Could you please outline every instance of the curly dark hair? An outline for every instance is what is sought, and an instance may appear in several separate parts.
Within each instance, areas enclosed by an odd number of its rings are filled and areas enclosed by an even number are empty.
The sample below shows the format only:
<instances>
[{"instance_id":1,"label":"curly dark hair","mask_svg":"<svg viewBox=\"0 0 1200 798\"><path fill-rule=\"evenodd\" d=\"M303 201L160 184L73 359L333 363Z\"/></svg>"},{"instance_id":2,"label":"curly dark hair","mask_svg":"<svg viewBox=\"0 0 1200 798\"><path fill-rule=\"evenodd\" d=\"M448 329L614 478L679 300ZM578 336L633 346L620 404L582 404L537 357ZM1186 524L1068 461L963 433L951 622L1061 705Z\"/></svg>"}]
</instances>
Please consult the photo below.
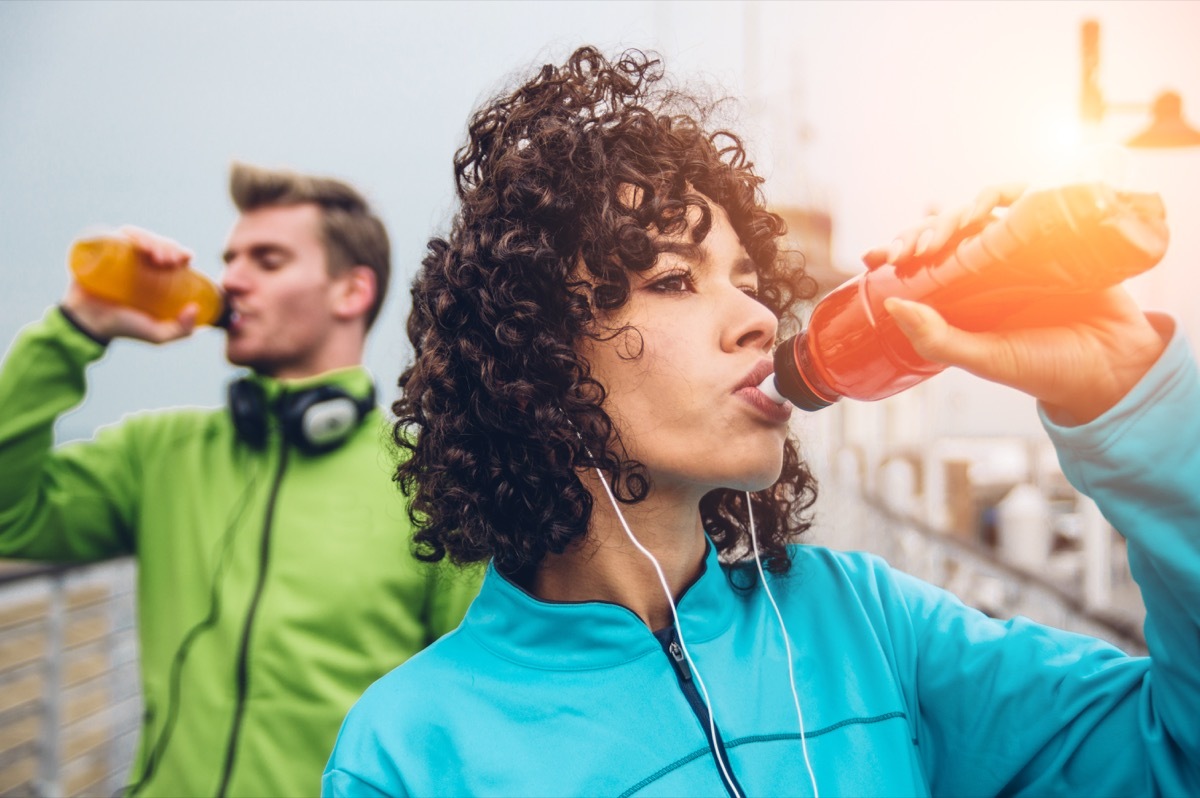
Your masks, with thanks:
<instances>
[{"instance_id":1,"label":"curly dark hair","mask_svg":"<svg viewBox=\"0 0 1200 798\"><path fill-rule=\"evenodd\" d=\"M629 273L648 270L664 247L663 237L689 231L694 242L702 241L711 225L710 201L722 207L759 272L759 300L785 321L796 302L812 297L815 285L799 261L785 259L777 247L786 225L765 207L758 178L738 136L726 131L706 132L702 123L720 105L667 87L660 59L632 49L610 61L593 47L581 47L561 66L546 65L529 81L476 111L454 163L459 208L447 238L433 237L412 288L412 307L407 330L416 358L400 377L393 437L402 457L394 478L410 498L417 557L467 564L490 558L503 574L525 573L587 534L593 497L577 477L578 469L598 467L607 475L620 502L638 503L652 487L642 465L628 456L604 407L605 391L577 350L580 342L630 332L605 328L599 317L625 303L630 291ZM792 564L785 546L809 528L816 482L789 436L781 479L751 499L765 566L782 573ZM704 527L723 556L749 546L745 493L719 488L703 496L700 506Z\"/></svg>"}]
</instances>

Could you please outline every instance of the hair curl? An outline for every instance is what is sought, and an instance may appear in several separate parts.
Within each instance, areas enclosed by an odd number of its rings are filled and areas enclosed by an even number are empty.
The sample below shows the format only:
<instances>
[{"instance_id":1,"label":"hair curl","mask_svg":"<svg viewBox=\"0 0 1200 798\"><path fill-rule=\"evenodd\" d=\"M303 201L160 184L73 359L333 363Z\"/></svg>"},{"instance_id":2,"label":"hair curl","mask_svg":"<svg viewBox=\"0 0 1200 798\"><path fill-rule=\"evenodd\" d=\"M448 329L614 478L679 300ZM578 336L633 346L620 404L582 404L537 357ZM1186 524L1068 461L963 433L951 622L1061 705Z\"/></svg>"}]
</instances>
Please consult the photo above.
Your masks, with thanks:
<instances>
[{"instance_id":1,"label":"hair curl","mask_svg":"<svg viewBox=\"0 0 1200 798\"><path fill-rule=\"evenodd\" d=\"M640 51L627 51L611 62L592 47L581 47L561 66L546 65L530 80L475 112L454 163L459 208L447 238L433 237L414 283L407 330L416 358L400 377L393 437L403 456L394 478L410 497L417 557L463 564L489 559L505 574L527 570L587 534L593 497L576 476L579 469L598 467L608 476L620 502L638 503L651 489L643 465L625 455L618 432L603 407L605 393L578 352L579 342L618 334L600 324L597 313L621 307L630 295L629 273L650 269L662 248L661 237L687 231L689 208L700 212L690 237L702 241L712 221L707 199L723 207L759 273L759 300L785 320L797 301L812 297L814 281L778 253L777 242L786 230L781 218L765 209L758 178L738 136L726 131L706 132L702 124L717 106L665 86L661 61ZM791 567L785 545L810 526L806 513L816 498L815 481L789 436L780 481L751 497L765 566L779 573ZM705 495L700 505L704 526L721 554L748 546L745 493L718 488Z\"/></svg>"}]
</instances>

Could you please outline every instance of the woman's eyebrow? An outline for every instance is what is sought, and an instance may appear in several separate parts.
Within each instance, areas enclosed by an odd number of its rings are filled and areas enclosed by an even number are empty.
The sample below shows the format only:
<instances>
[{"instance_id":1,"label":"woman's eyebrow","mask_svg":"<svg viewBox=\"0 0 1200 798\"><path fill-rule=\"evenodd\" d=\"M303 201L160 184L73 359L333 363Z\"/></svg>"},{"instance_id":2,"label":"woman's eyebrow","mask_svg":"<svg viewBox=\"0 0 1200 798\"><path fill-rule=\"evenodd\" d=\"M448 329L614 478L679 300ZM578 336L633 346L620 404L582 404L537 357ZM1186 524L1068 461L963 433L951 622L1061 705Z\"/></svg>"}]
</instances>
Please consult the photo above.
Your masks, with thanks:
<instances>
[{"instance_id":1,"label":"woman's eyebrow","mask_svg":"<svg viewBox=\"0 0 1200 798\"><path fill-rule=\"evenodd\" d=\"M656 251L660 254L672 254L695 263L699 263L703 261L705 257L705 253L704 249L700 244L688 242L672 241L659 242L655 244Z\"/></svg>"},{"instance_id":2,"label":"woman's eyebrow","mask_svg":"<svg viewBox=\"0 0 1200 798\"><path fill-rule=\"evenodd\" d=\"M679 242L663 242L655 245L659 254L670 254L688 261L695 267L703 267L708 261L708 252L702 244ZM747 255L741 255L733 264L731 272L734 276L759 276L759 268L756 262Z\"/></svg>"},{"instance_id":3,"label":"woman's eyebrow","mask_svg":"<svg viewBox=\"0 0 1200 798\"><path fill-rule=\"evenodd\" d=\"M753 275L757 276L759 271L757 264L752 259L747 256L743 256L736 261L733 267L733 273L736 275Z\"/></svg>"}]
</instances>

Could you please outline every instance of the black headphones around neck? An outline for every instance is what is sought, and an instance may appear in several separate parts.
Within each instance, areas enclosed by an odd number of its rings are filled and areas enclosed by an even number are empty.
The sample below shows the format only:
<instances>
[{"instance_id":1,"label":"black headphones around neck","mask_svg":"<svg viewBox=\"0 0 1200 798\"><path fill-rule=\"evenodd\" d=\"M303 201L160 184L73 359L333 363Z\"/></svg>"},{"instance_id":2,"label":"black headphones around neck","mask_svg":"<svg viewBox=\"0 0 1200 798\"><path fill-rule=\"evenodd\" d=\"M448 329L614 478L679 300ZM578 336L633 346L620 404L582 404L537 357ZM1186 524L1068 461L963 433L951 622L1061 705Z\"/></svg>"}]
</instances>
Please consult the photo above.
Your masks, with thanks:
<instances>
[{"instance_id":1,"label":"black headphones around neck","mask_svg":"<svg viewBox=\"0 0 1200 798\"><path fill-rule=\"evenodd\" d=\"M242 378L229 383L228 403L233 425L240 439L258 450L266 445L272 415L277 415L284 439L308 455L333 451L345 442L375 405L374 386L365 397L355 397L337 386L321 385L293 392L285 392L273 403L269 402L261 385L251 378Z\"/></svg>"}]
</instances>

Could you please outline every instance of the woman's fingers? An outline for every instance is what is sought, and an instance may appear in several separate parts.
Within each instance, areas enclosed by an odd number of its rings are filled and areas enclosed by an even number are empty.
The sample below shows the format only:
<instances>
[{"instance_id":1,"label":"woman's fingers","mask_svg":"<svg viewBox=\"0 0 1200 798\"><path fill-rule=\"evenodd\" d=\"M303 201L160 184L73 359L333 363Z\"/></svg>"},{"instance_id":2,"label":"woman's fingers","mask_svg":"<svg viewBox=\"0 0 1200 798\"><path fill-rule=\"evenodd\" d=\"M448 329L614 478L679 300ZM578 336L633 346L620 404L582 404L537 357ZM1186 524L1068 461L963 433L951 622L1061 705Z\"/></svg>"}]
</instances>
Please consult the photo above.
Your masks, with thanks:
<instances>
[{"instance_id":1,"label":"woman's fingers","mask_svg":"<svg viewBox=\"0 0 1200 798\"><path fill-rule=\"evenodd\" d=\"M1065 411L1073 424L1091 420L1115 404L1145 373L1161 353L1169 333L1154 327L1123 289L1116 287L1093 295L1076 297L1072 302L1048 302L1011 318L1002 326L988 332L969 332L950 325L935 309L919 303L892 297L885 300L883 305L920 357L932 362L959 367L982 378L1020 390L1051 406Z\"/></svg>"},{"instance_id":2,"label":"woman's fingers","mask_svg":"<svg viewBox=\"0 0 1200 798\"><path fill-rule=\"evenodd\" d=\"M930 227L929 220L937 218L931 216L926 221L911 227L903 231L887 244L868 250L863 256L863 262L870 269L877 268L886 263L895 264L912 256L919 243L923 240L928 241L927 237L923 239Z\"/></svg>"},{"instance_id":3,"label":"woman's fingers","mask_svg":"<svg viewBox=\"0 0 1200 798\"><path fill-rule=\"evenodd\" d=\"M981 192L972 203L941 213L931 215L918 224L906 229L887 244L875 247L867 251L862 258L868 269L875 269L885 264L897 265L915 258L925 257L943 250L959 236L984 223L996 209L1009 206L1024 193L1026 186L1022 183L1010 183L988 187Z\"/></svg>"},{"instance_id":4,"label":"woman's fingers","mask_svg":"<svg viewBox=\"0 0 1200 798\"><path fill-rule=\"evenodd\" d=\"M926 305L896 297L889 297L884 302L885 308L909 340L917 354L931 362L957 366L975 372L982 368L1002 372L1007 371L1002 363L997 363L997 348L985 342L985 336L966 332L949 325L936 310Z\"/></svg>"},{"instance_id":5,"label":"woman's fingers","mask_svg":"<svg viewBox=\"0 0 1200 798\"><path fill-rule=\"evenodd\" d=\"M1026 191L1027 183L1008 183L987 187L977 196L970 210L964 217L964 226L981 221L992 213L995 209L1010 206Z\"/></svg>"}]
</instances>

